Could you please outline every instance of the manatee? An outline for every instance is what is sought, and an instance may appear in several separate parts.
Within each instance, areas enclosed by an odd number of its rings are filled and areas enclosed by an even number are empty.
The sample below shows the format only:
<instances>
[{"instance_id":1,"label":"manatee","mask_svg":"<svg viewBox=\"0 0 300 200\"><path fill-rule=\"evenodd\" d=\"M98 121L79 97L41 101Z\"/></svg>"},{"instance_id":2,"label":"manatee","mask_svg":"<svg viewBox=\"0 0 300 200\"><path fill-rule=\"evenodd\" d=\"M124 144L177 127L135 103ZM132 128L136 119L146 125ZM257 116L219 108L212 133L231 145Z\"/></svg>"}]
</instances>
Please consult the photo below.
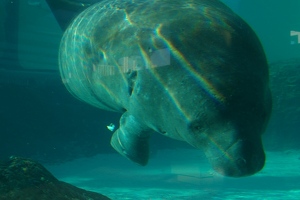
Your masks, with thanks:
<instances>
[{"instance_id":1,"label":"manatee","mask_svg":"<svg viewBox=\"0 0 300 200\"><path fill-rule=\"evenodd\" d=\"M262 45L253 30L244 21L225 5L217 0L105 0L88 8L78 15L65 31L61 42L59 54L59 63L62 80L69 92L79 99L98 108L122 113L118 128L114 132L111 139L111 145L118 152L130 160L141 165L146 165L149 158L149 138L155 132L174 139L184 141L196 148L202 149L215 171L225 176L238 177L251 175L264 168L265 156L261 136L265 130L270 116L272 106L269 85L268 64Z\"/></svg>"}]
</instances>

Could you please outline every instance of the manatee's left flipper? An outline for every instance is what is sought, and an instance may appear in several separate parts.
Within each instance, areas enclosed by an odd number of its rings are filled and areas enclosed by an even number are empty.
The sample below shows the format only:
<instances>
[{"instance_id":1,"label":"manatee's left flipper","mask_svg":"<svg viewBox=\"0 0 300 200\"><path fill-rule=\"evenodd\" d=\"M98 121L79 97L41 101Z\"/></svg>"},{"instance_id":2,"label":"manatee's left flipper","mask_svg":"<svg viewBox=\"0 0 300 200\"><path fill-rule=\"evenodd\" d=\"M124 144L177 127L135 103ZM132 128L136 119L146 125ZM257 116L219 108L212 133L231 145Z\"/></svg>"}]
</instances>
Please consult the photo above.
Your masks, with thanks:
<instances>
[{"instance_id":1,"label":"manatee's left flipper","mask_svg":"<svg viewBox=\"0 0 300 200\"><path fill-rule=\"evenodd\" d=\"M111 144L115 150L119 152L119 153L132 161L144 166L147 164L149 157L149 140L151 131L141 123L132 115L127 112L122 115L120 122L120 127L114 133L111 139Z\"/></svg>"}]
</instances>

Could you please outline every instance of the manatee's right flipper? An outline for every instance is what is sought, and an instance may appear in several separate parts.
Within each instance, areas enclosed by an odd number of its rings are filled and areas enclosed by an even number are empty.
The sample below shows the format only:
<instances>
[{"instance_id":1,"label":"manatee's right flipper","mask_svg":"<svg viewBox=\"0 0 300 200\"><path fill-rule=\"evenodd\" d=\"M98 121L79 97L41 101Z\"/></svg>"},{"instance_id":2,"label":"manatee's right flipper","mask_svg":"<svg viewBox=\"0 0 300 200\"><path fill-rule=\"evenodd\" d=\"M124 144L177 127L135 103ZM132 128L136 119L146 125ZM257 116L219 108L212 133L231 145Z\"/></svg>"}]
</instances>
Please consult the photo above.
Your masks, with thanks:
<instances>
[{"instance_id":1,"label":"manatee's right flipper","mask_svg":"<svg viewBox=\"0 0 300 200\"><path fill-rule=\"evenodd\" d=\"M149 157L149 140L151 132L150 130L138 121L135 117L131 115L127 112L122 115L120 122L120 127L114 133L111 140L111 144L115 150L119 152L119 153L132 161L144 166L147 164Z\"/></svg>"}]
</instances>

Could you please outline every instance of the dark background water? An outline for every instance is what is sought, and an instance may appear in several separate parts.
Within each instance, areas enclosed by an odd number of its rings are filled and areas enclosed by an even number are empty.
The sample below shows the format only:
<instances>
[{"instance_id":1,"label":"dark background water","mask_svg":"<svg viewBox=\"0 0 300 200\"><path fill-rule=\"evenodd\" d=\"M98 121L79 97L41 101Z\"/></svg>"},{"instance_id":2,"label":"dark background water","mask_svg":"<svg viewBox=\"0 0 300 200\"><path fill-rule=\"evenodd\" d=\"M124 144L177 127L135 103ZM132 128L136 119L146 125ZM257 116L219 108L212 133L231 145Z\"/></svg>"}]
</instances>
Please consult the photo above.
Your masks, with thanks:
<instances>
[{"instance_id":1,"label":"dark background water","mask_svg":"<svg viewBox=\"0 0 300 200\"><path fill-rule=\"evenodd\" d=\"M57 57L59 42L63 32L45 1L12 1L2 0L0 4L0 151L0 160L12 155L30 157L45 163L61 162L80 157L90 156L101 153L108 153L115 152L110 145L111 132L105 127L112 122L118 124L120 114L98 110L76 99L69 94L61 82L58 71ZM300 133L299 129L300 119L300 95L299 91L300 85L300 46L297 36L291 36L291 31L300 31L300 1L296 0L283 1L279 0L224 0L228 5L250 24L261 40L270 64L270 80L274 103L274 108L270 123L264 137L264 143L267 150L280 151L300 148ZM186 144L154 134L151 147L152 153L159 149L168 148L172 149L180 147L192 148ZM71 10L66 11L71 16L79 10Z\"/></svg>"}]
</instances>

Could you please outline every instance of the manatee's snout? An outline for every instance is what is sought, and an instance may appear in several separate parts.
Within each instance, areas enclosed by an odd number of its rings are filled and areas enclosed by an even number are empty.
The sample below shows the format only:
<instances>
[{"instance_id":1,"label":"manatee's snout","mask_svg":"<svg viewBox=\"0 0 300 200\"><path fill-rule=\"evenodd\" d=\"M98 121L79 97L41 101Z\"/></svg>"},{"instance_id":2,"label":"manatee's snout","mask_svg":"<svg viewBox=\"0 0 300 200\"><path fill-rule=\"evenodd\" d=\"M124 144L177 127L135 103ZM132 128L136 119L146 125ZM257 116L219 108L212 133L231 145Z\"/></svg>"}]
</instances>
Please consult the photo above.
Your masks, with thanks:
<instances>
[{"instance_id":1,"label":"manatee's snout","mask_svg":"<svg viewBox=\"0 0 300 200\"><path fill-rule=\"evenodd\" d=\"M247 140L241 140L243 139L238 140L230 146L227 149L223 150L217 147L212 148L206 152L209 160L215 170L219 173L225 176L234 177L239 177L252 175L259 171L263 168L265 161L265 152L264 154L262 143L260 138L255 139Z\"/></svg>"}]
</instances>

